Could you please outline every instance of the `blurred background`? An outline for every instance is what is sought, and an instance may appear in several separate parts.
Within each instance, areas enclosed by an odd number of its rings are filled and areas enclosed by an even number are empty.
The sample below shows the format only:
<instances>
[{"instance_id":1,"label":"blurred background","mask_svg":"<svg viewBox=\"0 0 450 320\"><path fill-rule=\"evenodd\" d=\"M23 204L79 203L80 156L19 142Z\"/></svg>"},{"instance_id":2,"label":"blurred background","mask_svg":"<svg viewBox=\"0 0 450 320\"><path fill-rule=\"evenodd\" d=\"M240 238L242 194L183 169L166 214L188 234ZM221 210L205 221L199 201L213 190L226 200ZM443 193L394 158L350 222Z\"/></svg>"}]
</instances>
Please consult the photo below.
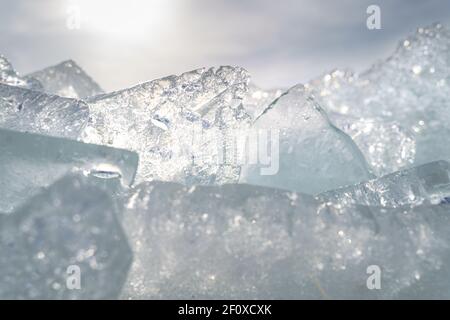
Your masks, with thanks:
<instances>
[{"instance_id":1,"label":"blurred background","mask_svg":"<svg viewBox=\"0 0 450 320\"><path fill-rule=\"evenodd\" d=\"M20 73L24 74L72 58L87 71L102 87L108 91L130 86L137 83L205 66L232 65L244 66L251 74L254 83L266 88L277 87L287 87L307 80L335 68L349 67L358 72L368 67L375 61L386 57L394 50L399 40L419 27L438 21L450 25L450 0L282 0L278 1L268 0L98 0L0 0L0 53L6 56ZM378 5L381 10L381 30L369 30L366 25L367 14L365 9L372 4Z\"/></svg>"}]
</instances>

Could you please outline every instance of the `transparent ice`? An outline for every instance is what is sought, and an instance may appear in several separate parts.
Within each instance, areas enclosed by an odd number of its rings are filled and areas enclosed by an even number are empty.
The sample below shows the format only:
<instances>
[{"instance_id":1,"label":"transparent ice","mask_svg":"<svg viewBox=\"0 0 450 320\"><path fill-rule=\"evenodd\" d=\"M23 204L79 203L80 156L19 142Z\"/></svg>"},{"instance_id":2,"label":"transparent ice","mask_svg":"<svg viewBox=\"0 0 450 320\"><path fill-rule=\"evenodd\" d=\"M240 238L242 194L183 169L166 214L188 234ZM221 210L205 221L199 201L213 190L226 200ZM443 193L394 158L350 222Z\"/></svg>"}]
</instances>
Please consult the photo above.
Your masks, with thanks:
<instances>
[{"instance_id":1,"label":"transparent ice","mask_svg":"<svg viewBox=\"0 0 450 320\"><path fill-rule=\"evenodd\" d=\"M65 98L15 86L0 84L0 128L12 129L20 131L37 133L60 137L64 137L74 139L78 139L86 126L89 119L89 110L87 104L79 100Z\"/></svg>"},{"instance_id":2,"label":"transparent ice","mask_svg":"<svg viewBox=\"0 0 450 320\"><path fill-rule=\"evenodd\" d=\"M41 84L45 92L58 95L62 97L75 98L79 99L104 93L100 86L80 67L72 60L68 60L58 64L30 74L25 77L28 79L37 79Z\"/></svg>"},{"instance_id":3,"label":"transparent ice","mask_svg":"<svg viewBox=\"0 0 450 320\"><path fill-rule=\"evenodd\" d=\"M359 74L339 69L287 90L264 90L252 84L246 71L239 67L204 68L140 84L117 92L105 93L72 59L23 77L1 55L0 64L0 299L148 299L209 299L306 298L333 299L450 298L450 223L449 126L450 30L436 23L401 41L394 55ZM258 150L258 163L242 162L235 143L251 131L269 135L269 144L244 145L243 152ZM81 267L81 290L69 290L66 283L70 264ZM381 269L381 290L367 289L368 267L375 265ZM278 169L266 175L268 165ZM271 151L263 160L260 151ZM269 134L279 132L278 140Z\"/></svg>"},{"instance_id":4,"label":"transparent ice","mask_svg":"<svg viewBox=\"0 0 450 320\"><path fill-rule=\"evenodd\" d=\"M450 199L450 164L446 161L437 161L413 168L400 171L372 180L355 185L342 188L320 194L317 198L323 201L331 201L340 204L357 204L371 206L394 207L399 207L407 205L417 206L423 204L431 204L448 203Z\"/></svg>"},{"instance_id":5,"label":"transparent ice","mask_svg":"<svg viewBox=\"0 0 450 320\"><path fill-rule=\"evenodd\" d=\"M245 109L250 116L255 119L264 112L265 109L286 90L280 89L274 89L266 90L262 89L251 83L249 83L248 91L244 98L243 104Z\"/></svg>"},{"instance_id":6,"label":"transparent ice","mask_svg":"<svg viewBox=\"0 0 450 320\"><path fill-rule=\"evenodd\" d=\"M0 250L2 254L0 261L0 299L113 299L118 297L132 261L132 253L116 216L117 212L111 198L88 179L82 176L67 176L29 200L12 215L0 217ZM80 270L80 286L78 290L71 287L70 276L76 275L71 271L74 266Z\"/></svg>"},{"instance_id":7,"label":"transparent ice","mask_svg":"<svg viewBox=\"0 0 450 320\"><path fill-rule=\"evenodd\" d=\"M200 69L185 73L179 76L171 76L141 84L131 88L86 99L90 110L90 121L82 136L83 141L129 149L139 152L140 164L137 177L138 181L149 180L176 181L188 184L212 184L238 181L239 168L236 164L221 162L220 155L227 142L227 132L250 123L250 118L242 107L241 99L247 87L248 75L244 69L232 67L223 67L216 69Z\"/></svg>"},{"instance_id":8,"label":"transparent ice","mask_svg":"<svg viewBox=\"0 0 450 320\"><path fill-rule=\"evenodd\" d=\"M377 207L345 207L324 204L307 195L274 189L245 185L203 186L191 188L172 183L154 182L139 185L130 195L124 225L136 257L121 298L148 299L217 299L328 298L401 298L406 296L421 297L424 293L419 290L424 283L430 288L435 285L441 289L429 294L449 297L449 283L439 277L449 275L448 263L449 258L450 222L447 205L419 206L406 212L402 209L385 209ZM383 272L382 290L367 290L367 266L378 264Z\"/></svg>"},{"instance_id":9,"label":"transparent ice","mask_svg":"<svg viewBox=\"0 0 450 320\"><path fill-rule=\"evenodd\" d=\"M403 134L396 138L389 144L385 139L386 135L392 135L388 132L381 135L360 132L362 143L357 143L367 155L369 150L364 145L376 150L378 144L386 144L391 151L392 159L381 169L384 174L403 168L438 160L450 159L450 149L446 147L450 130L448 113L450 88L448 84L450 73L450 31L439 23L428 27L418 29L416 33L401 41L396 50L388 59L374 65L368 70L360 74L353 74L347 71L334 71L308 84L310 90L329 113L332 120L335 113L355 118L363 118L388 127L393 124L402 128ZM415 143L411 144L410 139L401 136L413 137ZM397 163L401 165L389 166Z\"/></svg>"},{"instance_id":10,"label":"transparent ice","mask_svg":"<svg viewBox=\"0 0 450 320\"><path fill-rule=\"evenodd\" d=\"M30 197L38 193L43 187L47 187L66 174L75 171L105 179L105 183L109 183L113 191L116 183L113 178L119 177L124 185L131 185L135 175L138 163L138 155L130 151L95 145L64 139L0 129L0 212L11 213Z\"/></svg>"},{"instance_id":11,"label":"transparent ice","mask_svg":"<svg viewBox=\"0 0 450 320\"><path fill-rule=\"evenodd\" d=\"M334 124L351 137L354 142L363 153L368 163L371 172L377 176L381 176L410 166L414 163L416 150L416 143L414 137L396 122L382 121L378 121L372 118L354 118L349 115L330 114Z\"/></svg>"},{"instance_id":12,"label":"transparent ice","mask_svg":"<svg viewBox=\"0 0 450 320\"><path fill-rule=\"evenodd\" d=\"M332 124L323 110L307 93L302 84L290 89L273 102L254 123L254 128L267 131L279 130L279 171L273 175L263 175L260 169L262 165L247 165L242 168L240 182L275 187L313 194L369 179L371 175L364 157L351 138Z\"/></svg>"},{"instance_id":13,"label":"transparent ice","mask_svg":"<svg viewBox=\"0 0 450 320\"><path fill-rule=\"evenodd\" d=\"M15 70L12 65L5 57L0 54L0 83L23 87L31 89L41 89L42 87L39 81L31 77L26 79L20 76Z\"/></svg>"}]
</instances>

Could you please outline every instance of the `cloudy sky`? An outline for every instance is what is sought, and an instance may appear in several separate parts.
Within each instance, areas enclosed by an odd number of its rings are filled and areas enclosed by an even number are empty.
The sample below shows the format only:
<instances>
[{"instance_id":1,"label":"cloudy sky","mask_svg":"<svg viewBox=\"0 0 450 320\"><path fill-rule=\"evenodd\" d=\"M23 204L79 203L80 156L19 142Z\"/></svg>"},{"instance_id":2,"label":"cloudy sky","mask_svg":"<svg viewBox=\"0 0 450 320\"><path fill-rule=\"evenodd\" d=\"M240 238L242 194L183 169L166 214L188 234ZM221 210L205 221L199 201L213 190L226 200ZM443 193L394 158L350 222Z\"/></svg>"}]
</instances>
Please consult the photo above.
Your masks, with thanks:
<instances>
[{"instance_id":1,"label":"cloudy sky","mask_svg":"<svg viewBox=\"0 0 450 320\"><path fill-rule=\"evenodd\" d=\"M240 65L249 70L255 83L265 87L291 86L337 67L349 67L357 71L362 70L392 52L399 40L419 27L439 21L450 26L450 1L446 0L279 0L27 0L0 0L0 53L9 58L19 72L24 74L69 59L75 60L107 90L114 90L148 80L205 66L230 65ZM381 8L381 30L368 30L366 26L367 6L375 4Z\"/></svg>"}]
</instances>

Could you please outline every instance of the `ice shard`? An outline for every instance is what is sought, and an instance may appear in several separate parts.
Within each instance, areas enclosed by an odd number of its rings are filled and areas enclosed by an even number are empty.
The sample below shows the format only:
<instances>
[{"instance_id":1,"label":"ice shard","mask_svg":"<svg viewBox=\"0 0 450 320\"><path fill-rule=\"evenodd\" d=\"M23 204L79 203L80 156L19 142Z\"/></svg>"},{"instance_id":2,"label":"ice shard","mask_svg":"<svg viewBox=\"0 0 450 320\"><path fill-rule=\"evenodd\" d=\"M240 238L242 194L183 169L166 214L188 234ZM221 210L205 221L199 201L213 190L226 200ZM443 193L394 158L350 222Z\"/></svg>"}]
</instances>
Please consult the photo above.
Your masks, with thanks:
<instances>
[{"instance_id":1,"label":"ice shard","mask_svg":"<svg viewBox=\"0 0 450 320\"><path fill-rule=\"evenodd\" d=\"M326 109L330 120L340 129L346 133L352 138L363 153L372 171L375 175L380 176L408 167L414 164L416 151L416 140L411 132L398 123L397 121L386 119L363 112L354 112L344 98L356 93L359 87L357 85L353 86L357 76L348 70L344 71L336 70L313 81L305 86ZM339 98L332 94L335 91L339 92Z\"/></svg>"},{"instance_id":2,"label":"ice shard","mask_svg":"<svg viewBox=\"0 0 450 320\"><path fill-rule=\"evenodd\" d=\"M64 137L74 139L78 139L87 124L89 117L89 110L87 105L83 101L45 94L41 92L18 87L0 84L0 127L20 131L37 133L60 137Z\"/></svg>"},{"instance_id":3,"label":"ice shard","mask_svg":"<svg viewBox=\"0 0 450 320\"><path fill-rule=\"evenodd\" d=\"M83 176L66 176L50 187L32 198L12 215L0 217L0 250L3 257L0 261L0 299L113 299L118 297L132 261L132 253L116 216L115 207L109 196Z\"/></svg>"},{"instance_id":4,"label":"ice shard","mask_svg":"<svg viewBox=\"0 0 450 320\"><path fill-rule=\"evenodd\" d=\"M421 28L413 35L400 42L395 52L386 60L376 64L368 70L360 74L346 75L342 72L334 72L326 75L318 81L311 83L310 86L318 100L327 111L331 111L359 118L372 119L377 122L396 123L402 127L408 135L412 136L415 141L415 155L413 164L405 161L404 167L408 167L434 161L450 159L450 149L446 147L449 142L450 131L448 114L450 89L448 85L449 72L450 31L439 23L429 27ZM377 135L370 135L366 138L377 144L378 139ZM396 150L396 142L388 145ZM392 168L391 172L402 168Z\"/></svg>"},{"instance_id":5,"label":"ice shard","mask_svg":"<svg viewBox=\"0 0 450 320\"><path fill-rule=\"evenodd\" d=\"M307 95L303 86L299 85L290 89L270 105L254 123L254 129L264 132L278 132L279 137L271 136L269 142L271 153L269 158L270 166L279 169L266 173L260 169L267 165L260 159L258 164L245 165L241 171L240 182L292 190L312 194L367 180L372 176L368 170L367 164L361 152L351 139L329 121L326 114L311 96ZM265 152L268 146L263 144L257 146L261 158L261 151Z\"/></svg>"},{"instance_id":6,"label":"ice shard","mask_svg":"<svg viewBox=\"0 0 450 320\"><path fill-rule=\"evenodd\" d=\"M179 76L171 76L141 84L131 88L86 99L90 109L90 121L83 135L83 141L130 149L140 153L140 163L137 180L153 180L176 181L188 184L212 184L238 181L239 173L239 165L222 161L222 146L226 144L227 133L243 124L249 125L249 118L242 106L241 100L247 88L248 75L245 70L236 67L219 67L221 68L200 69L185 73Z\"/></svg>"},{"instance_id":7,"label":"ice shard","mask_svg":"<svg viewBox=\"0 0 450 320\"><path fill-rule=\"evenodd\" d=\"M356 204L372 206L393 207L399 207L407 205L415 206L425 204L438 204L444 202L448 202L450 198L450 164L446 161L437 161L413 168L400 171L369 181L335 190L329 191L319 195L318 198L323 201L331 201L341 204Z\"/></svg>"},{"instance_id":8,"label":"ice shard","mask_svg":"<svg viewBox=\"0 0 450 320\"><path fill-rule=\"evenodd\" d=\"M416 145L414 137L396 122L381 121L371 118L354 118L349 115L330 114L329 117L336 126L349 135L364 155L369 165L372 172L377 176L381 176L410 166L414 163L416 150Z\"/></svg>"},{"instance_id":9,"label":"ice shard","mask_svg":"<svg viewBox=\"0 0 450 320\"><path fill-rule=\"evenodd\" d=\"M248 114L254 119L255 119L264 112L264 110L286 90L279 89L275 89L265 90L260 88L253 84L250 84L248 91L243 101L244 107Z\"/></svg>"},{"instance_id":10,"label":"ice shard","mask_svg":"<svg viewBox=\"0 0 450 320\"><path fill-rule=\"evenodd\" d=\"M0 83L32 89L41 89L42 87L38 80L32 77L26 79L22 77L16 72L11 64L4 56L0 55Z\"/></svg>"},{"instance_id":11,"label":"ice shard","mask_svg":"<svg viewBox=\"0 0 450 320\"><path fill-rule=\"evenodd\" d=\"M100 94L104 92L98 84L80 67L72 59L30 74L25 77L28 79L37 79L42 85L44 91L48 93L58 95L63 97L80 99Z\"/></svg>"},{"instance_id":12,"label":"ice shard","mask_svg":"<svg viewBox=\"0 0 450 320\"><path fill-rule=\"evenodd\" d=\"M47 187L66 174L75 171L105 179L106 184L116 184L115 178L120 177L124 185L132 185L138 163L138 155L133 152L102 146L87 144L71 140L46 136L0 129L0 195L0 212L11 213L28 198L39 192L43 187Z\"/></svg>"},{"instance_id":13,"label":"ice shard","mask_svg":"<svg viewBox=\"0 0 450 320\"><path fill-rule=\"evenodd\" d=\"M310 196L298 193L247 185L234 185L186 187L173 183L153 182L139 185L129 197L128 210L123 222L136 256L121 298L142 299L238 299L359 298L401 298L407 295L425 298L429 296L449 297L449 283L445 281L449 274L450 241L448 205L414 207L405 212L403 208L393 209L357 206L341 206L319 202ZM382 270L382 290L369 290L367 286L368 268L375 265ZM436 283L442 290L434 292Z\"/></svg>"}]
</instances>

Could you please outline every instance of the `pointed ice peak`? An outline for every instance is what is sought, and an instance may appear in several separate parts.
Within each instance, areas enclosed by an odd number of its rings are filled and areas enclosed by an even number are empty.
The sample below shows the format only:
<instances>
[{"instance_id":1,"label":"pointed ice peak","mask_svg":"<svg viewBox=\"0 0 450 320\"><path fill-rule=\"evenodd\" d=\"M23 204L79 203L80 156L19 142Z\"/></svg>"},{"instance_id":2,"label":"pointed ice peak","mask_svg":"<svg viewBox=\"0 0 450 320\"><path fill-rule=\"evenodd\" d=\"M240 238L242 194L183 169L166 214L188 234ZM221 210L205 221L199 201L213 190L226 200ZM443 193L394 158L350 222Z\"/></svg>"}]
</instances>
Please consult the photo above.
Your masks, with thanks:
<instances>
[{"instance_id":1,"label":"pointed ice peak","mask_svg":"<svg viewBox=\"0 0 450 320\"><path fill-rule=\"evenodd\" d=\"M35 79L31 77L26 79L20 76L9 61L2 55L0 55L0 83L21 87L32 89L41 89L42 87L40 83Z\"/></svg>"},{"instance_id":2,"label":"pointed ice peak","mask_svg":"<svg viewBox=\"0 0 450 320\"><path fill-rule=\"evenodd\" d=\"M271 104L265 110L254 122L254 129L273 135L270 142L271 150L270 158L271 166L277 168L273 174L265 174L260 170L266 166L262 163L245 165L241 172L241 182L280 188L312 194L363 181L372 177L365 159L361 152L349 136L334 126L323 109L314 99L303 85L297 85L285 92ZM262 150L266 150L268 146L258 145Z\"/></svg>"},{"instance_id":3,"label":"pointed ice peak","mask_svg":"<svg viewBox=\"0 0 450 320\"><path fill-rule=\"evenodd\" d=\"M84 98L100 94L104 92L100 86L73 60L66 60L54 66L51 66L39 71L34 72L27 76L27 78L34 78L40 81L45 91L52 94L56 94L60 96L74 98Z\"/></svg>"}]
</instances>

